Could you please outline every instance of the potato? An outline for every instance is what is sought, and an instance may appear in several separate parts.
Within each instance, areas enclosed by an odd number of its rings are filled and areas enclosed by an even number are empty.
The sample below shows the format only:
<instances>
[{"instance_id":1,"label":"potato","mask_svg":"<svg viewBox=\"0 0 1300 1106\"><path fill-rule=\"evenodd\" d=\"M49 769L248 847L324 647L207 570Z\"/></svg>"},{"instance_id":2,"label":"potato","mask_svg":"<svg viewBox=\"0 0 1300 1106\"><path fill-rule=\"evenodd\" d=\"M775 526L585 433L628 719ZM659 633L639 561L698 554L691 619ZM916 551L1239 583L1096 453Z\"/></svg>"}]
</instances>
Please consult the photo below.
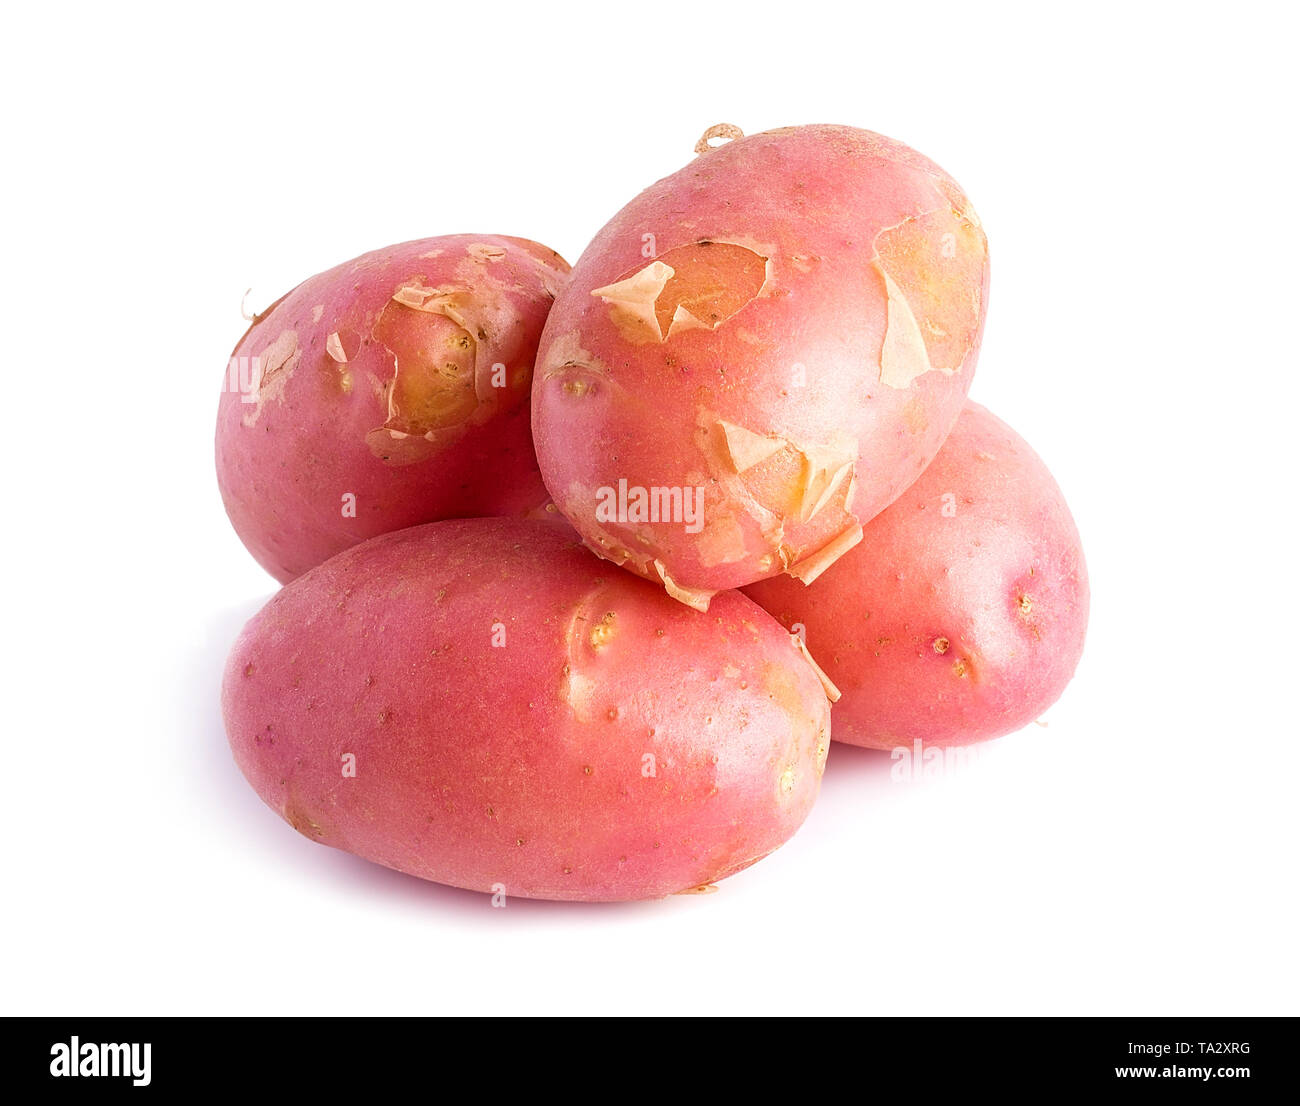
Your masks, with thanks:
<instances>
[{"instance_id":1,"label":"potato","mask_svg":"<svg viewBox=\"0 0 1300 1106\"><path fill-rule=\"evenodd\" d=\"M829 742L829 706L823 686L797 640L739 592L720 595L707 616L688 609L655 587L591 556L568 530L513 518L444 521L382 536L350 549L289 584L248 624L228 660L222 705L235 760L262 799L305 836L407 873L454 886L538 899L607 900L654 898L719 881L769 854L795 832L816 798Z\"/></svg>"},{"instance_id":2,"label":"potato","mask_svg":"<svg viewBox=\"0 0 1300 1106\"><path fill-rule=\"evenodd\" d=\"M806 126L758 134L703 152L692 164L645 190L601 230L581 258L545 325L533 387L533 432L543 477L557 505L596 553L663 585L676 598L705 610L711 594L783 572L809 583L861 539L861 526L896 498L934 457L959 414L976 365L988 290L987 244L975 213L959 186L935 164L896 141L846 126Z\"/></svg>"},{"instance_id":3,"label":"potato","mask_svg":"<svg viewBox=\"0 0 1300 1106\"><path fill-rule=\"evenodd\" d=\"M1058 699L1074 672L1083 648L1089 605L1088 579L1078 532L1060 491L1047 468L1023 439L983 407L968 402L937 458L899 500L866 526L864 540L809 589L787 579L764 580L745 591L788 627L803 629L809 650L843 694L835 709L836 739L877 749L911 745L916 740L938 747L962 745L1003 735L1027 724Z\"/></svg>"},{"instance_id":4,"label":"potato","mask_svg":"<svg viewBox=\"0 0 1300 1106\"><path fill-rule=\"evenodd\" d=\"M530 439L528 397L537 343L553 297L567 280L568 264L553 251L524 239L485 235L460 235L408 242L369 253L305 281L257 318L234 350L219 408L215 450L218 481L229 517L248 550L278 581L287 581L353 544L387 531L448 517L523 514L547 502Z\"/></svg>"}]
</instances>

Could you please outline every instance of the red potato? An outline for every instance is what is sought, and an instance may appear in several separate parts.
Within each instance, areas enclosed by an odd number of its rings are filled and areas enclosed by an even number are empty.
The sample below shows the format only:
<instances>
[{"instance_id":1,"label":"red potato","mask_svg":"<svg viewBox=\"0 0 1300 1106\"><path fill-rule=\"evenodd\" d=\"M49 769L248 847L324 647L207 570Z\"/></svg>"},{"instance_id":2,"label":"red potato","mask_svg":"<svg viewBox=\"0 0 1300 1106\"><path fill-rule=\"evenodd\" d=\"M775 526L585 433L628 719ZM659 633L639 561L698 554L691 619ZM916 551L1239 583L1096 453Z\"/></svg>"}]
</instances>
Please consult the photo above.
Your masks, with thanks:
<instances>
[{"instance_id":1,"label":"red potato","mask_svg":"<svg viewBox=\"0 0 1300 1106\"><path fill-rule=\"evenodd\" d=\"M1072 677L1084 646L1090 590L1079 536L1063 496L1045 465L1023 439L983 407L968 402L941 453L899 500L866 526L864 540L809 589L787 578L762 581L745 591L789 628L803 626L809 650L843 694L834 709L837 740L878 749L910 745L916 740L937 747L962 745L1003 735L1027 725L1057 700Z\"/></svg>"},{"instance_id":2,"label":"red potato","mask_svg":"<svg viewBox=\"0 0 1300 1106\"><path fill-rule=\"evenodd\" d=\"M286 582L353 544L388 531L449 517L525 514L547 502L531 443L528 397L537 342L553 298L567 280L568 264L553 251L528 240L490 235L459 235L408 242L369 253L306 280L256 319L234 351L219 408L215 467L230 521L251 553L278 581Z\"/></svg>"},{"instance_id":3,"label":"red potato","mask_svg":"<svg viewBox=\"0 0 1300 1106\"><path fill-rule=\"evenodd\" d=\"M653 586L591 556L571 532L534 521L476 519L440 522L382 536L344 552L285 587L246 627L229 657L221 701L235 761L263 800L307 837L413 875L463 888L546 899L617 900L661 897L721 880L769 854L797 830L817 795L829 741L829 705L818 674L798 642L750 600L735 592L720 595L707 616L688 609Z\"/></svg>"},{"instance_id":4,"label":"red potato","mask_svg":"<svg viewBox=\"0 0 1300 1106\"><path fill-rule=\"evenodd\" d=\"M546 322L533 387L533 432L542 474L556 504L596 553L662 585L681 601L705 610L711 594L783 572L809 583L861 539L861 526L892 502L933 458L956 420L975 368L989 286L986 241L971 205L955 181L921 154L878 134L841 126L805 126L757 134L705 151L683 170L652 185L615 216L584 252Z\"/></svg>"}]
</instances>

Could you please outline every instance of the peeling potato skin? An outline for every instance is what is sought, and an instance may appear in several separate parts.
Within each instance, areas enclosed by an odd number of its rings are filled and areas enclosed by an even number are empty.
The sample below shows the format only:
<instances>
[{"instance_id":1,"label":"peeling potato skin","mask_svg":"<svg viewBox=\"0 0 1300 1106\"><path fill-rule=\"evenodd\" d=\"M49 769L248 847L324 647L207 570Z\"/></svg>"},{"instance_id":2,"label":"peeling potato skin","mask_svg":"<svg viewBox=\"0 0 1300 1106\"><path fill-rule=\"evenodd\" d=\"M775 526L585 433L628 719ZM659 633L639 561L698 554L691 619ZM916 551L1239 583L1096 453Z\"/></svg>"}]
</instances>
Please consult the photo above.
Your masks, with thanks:
<instances>
[{"instance_id":1,"label":"peeling potato skin","mask_svg":"<svg viewBox=\"0 0 1300 1106\"><path fill-rule=\"evenodd\" d=\"M660 561L679 588L707 594L782 573L839 537L849 546L854 531L896 499L934 457L959 414L975 368L988 294L987 252L977 218L957 184L935 164L901 144L873 133L841 126L809 126L750 136L713 149L641 193L601 230L576 264L570 285L558 298L544 330L533 387L533 433L543 477L554 499L593 550L653 580ZM893 227L934 213L958 219L973 251L953 280L917 305L976 305L968 350L958 372L927 371L899 387L881 381L890 305L876 242ZM758 295L713 328L683 328L660 340L652 323L643 326L608 294L657 259L701 241L744 245L768 261L769 277ZM701 415L810 448L848 442L854 451L852 502L840 496L810 518L783 517L739 488L709 445ZM615 525L595 519L595 488L616 487L620 477L641 488L688 486L703 474L707 517L726 527L725 546L717 533L692 535L673 523ZM792 386L795 365L805 366L806 387ZM653 259L642 253L645 234L654 234Z\"/></svg>"},{"instance_id":2,"label":"peeling potato skin","mask_svg":"<svg viewBox=\"0 0 1300 1106\"><path fill-rule=\"evenodd\" d=\"M567 529L513 519L448 520L382 536L348 550L289 584L247 625L228 659L221 696L227 731L237 764L263 801L309 838L428 880L484 892L503 884L508 896L594 901L658 898L717 881L768 855L795 832L816 799L829 741L829 706L818 677L777 622L738 592L719 595L708 615L692 611L650 584L593 557ZM344 753L356 756L355 778L341 775ZM491 646L495 623L505 625L505 647ZM655 757L655 775L643 775L646 753Z\"/></svg>"},{"instance_id":3,"label":"peeling potato skin","mask_svg":"<svg viewBox=\"0 0 1300 1106\"><path fill-rule=\"evenodd\" d=\"M568 263L546 247L524 239L472 234L416 240L368 253L302 282L253 322L231 356L249 358L290 348L284 334L292 332L294 353L264 386L261 402L249 403L228 386L221 395L216 434L216 469L223 501L235 529L254 557L280 582L286 582L353 544L394 529L450 517L527 514L547 502L531 441L528 398L536 345L554 296L568 280ZM472 356L482 396L470 395L454 425L439 428L431 441L420 436L398 443L387 463L376 451L376 434L382 446L395 374L394 357L382 339L427 325L435 318L393 300L399 288L416 277L426 285L459 287L489 325L486 337L474 335ZM481 388L496 362L506 365L506 388ZM356 517L344 517L342 496L356 496Z\"/></svg>"},{"instance_id":4,"label":"peeling potato skin","mask_svg":"<svg viewBox=\"0 0 1300 1106\"><path fill-rule=\"evenodd\" d=\"M865 528L864 540L809 589L785 578L762 581L744 591L787 626L804 623L808 650L843 694L835 706L836 740L873 748L910 747L915 739L936 747L963 745L998 737L1029 724L1058 699L1074 673L1083 648L1089 609L1088 577L1078 532L1061 492L1043 462L1023 439L983 407L968 402L942 450L916 483ZM946 494L956 511L950 518L943 513Z\"/></svg>"}]
</instances>

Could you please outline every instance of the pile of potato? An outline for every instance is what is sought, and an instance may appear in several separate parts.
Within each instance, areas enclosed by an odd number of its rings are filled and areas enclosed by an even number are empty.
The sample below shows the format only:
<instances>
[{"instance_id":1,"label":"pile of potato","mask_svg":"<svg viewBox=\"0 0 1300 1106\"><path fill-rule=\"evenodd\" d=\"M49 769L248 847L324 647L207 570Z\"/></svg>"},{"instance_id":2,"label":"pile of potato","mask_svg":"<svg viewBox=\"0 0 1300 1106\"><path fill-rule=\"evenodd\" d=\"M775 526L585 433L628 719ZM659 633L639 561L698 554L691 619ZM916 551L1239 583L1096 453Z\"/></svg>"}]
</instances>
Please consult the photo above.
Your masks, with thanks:
<instances>
[{"instance_id":1,"label":"pile of potato","mask_svg":"<svg viewBox=\"0 0 1300 1106\"><path fill-rule=\"evenodd\" d=\"M985 233L961 187L933 162L898 142L853 127L817 125L743 136L733 127L710 128L689 165L639 194L598 233L572 270L554 251L522 238L468 234L425 239L374 251L307 280L255 319L229 361L215 435L218 478L228 515L251 554L285 586L245 628L229 658L221 699L235 761L263 800L305 836L426 879L503 896L626 901L706 888L768 855L795 832L815 802L832 739L879 749L956 746L1000 736L1033 721L1065 689L1083 649L1089 594L1080 539L1058 486L1015 431L966 398L976 366L990 281Z\"/></svg>"}]
</instances>

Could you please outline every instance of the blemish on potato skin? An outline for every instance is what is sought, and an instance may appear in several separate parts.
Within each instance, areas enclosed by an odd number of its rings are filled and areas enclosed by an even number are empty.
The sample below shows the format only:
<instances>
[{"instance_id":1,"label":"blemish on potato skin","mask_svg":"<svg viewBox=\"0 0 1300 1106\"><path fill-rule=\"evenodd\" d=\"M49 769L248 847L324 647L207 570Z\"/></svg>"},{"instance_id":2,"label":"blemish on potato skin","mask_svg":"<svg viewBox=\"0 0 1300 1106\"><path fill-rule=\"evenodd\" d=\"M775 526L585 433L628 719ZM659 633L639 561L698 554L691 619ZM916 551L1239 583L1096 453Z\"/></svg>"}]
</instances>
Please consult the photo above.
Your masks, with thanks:
<instances>
[{"instance_id":1,"label":"blemish on potato skin","mask_svg":"<svg viewBox=\"0 0 1300 1106\"><path fill-rule=\"evenodd\" d=\"M616 634L615 615L612 611L606 613L590 632L590 644L593 650L598 651L607 646Z\"/></svg>"},{"instance_id":2,"label":"blemish on potato skin","mask_svg":"<svg viewBox=\"0 0 1300 1106\"><path fill-rule=\"evenodd\" d=\"M325 837L325 831L311 816L305 807L299 801L291 787L282 809L283 816L293 829L305 836L314 839ZM281 786L285 785L286 781L281 779Z\"/></svg>"},{"instance_id":3,"label":"blemish on potato skin","mask_svg":"<svg viewBox=\"0 0 1300 1106\"><path fill-rule=\"evenodd\" d=\"M401 285L371 327L371 338L383 347L392 363L392 375L384 384L383 402L387 416L382 425L367 432L366 441L373 453L385 462L400 465L425 460L436 452L436 434L482 418L494 400L485 401L476 388L477 347L464 326L471 297L459 290L426 288L419 280Z\"/></svg>"},{"instance_id":4,"label":"blemish on potato skin","mask_svg":"<svg viewBox=\"0 0 1300 1106\"><path fill-rule=\"evenodd\" d=\"M505 257L507 251L501 247L486 243L473 243L466 247L467 254L476 261L487 263L497 262Z\"/></svg>"}]
</instances>

